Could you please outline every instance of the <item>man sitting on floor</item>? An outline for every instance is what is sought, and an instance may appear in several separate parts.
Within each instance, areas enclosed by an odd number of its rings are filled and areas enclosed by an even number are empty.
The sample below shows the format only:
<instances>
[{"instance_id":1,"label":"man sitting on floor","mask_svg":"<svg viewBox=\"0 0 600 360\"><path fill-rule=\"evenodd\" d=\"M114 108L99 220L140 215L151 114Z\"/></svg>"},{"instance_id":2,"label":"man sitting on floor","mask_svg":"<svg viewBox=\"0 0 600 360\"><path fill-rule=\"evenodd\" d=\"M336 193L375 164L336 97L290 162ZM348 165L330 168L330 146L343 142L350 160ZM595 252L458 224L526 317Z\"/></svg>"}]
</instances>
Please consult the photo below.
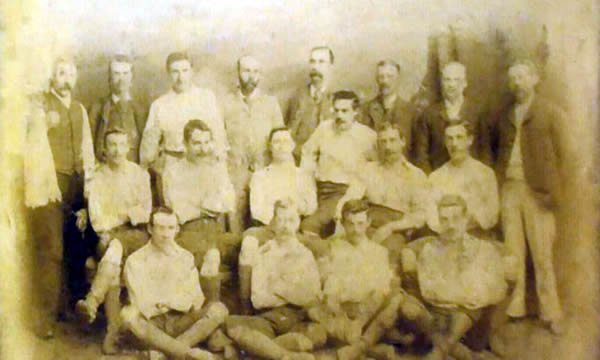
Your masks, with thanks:
<instances>
[{"instance_id":1,"label":"man sitting on floor","mask_svg":"<svg viewBox=\"0 0 600 360\"><path fill-rule=\"evenodd\" d=\"M125 264L124 277L129 296L130 304L122 309L121 316L124 327L140 340L151 350L156 350L176 359L214 359L210 352L193 347L205 340L223 323L228 313L227 308L221 303L213 300L219 296L211 292L215 289L208 289L206 300L210 301L205 306L205 296L200 285L200 278L210 278L218 275L219 253L215 248L207 253L199 275L194 260L194 256L175 242L179 226L175 213L169 208L158 208L152 213L150 229L151 239L147 244L129 256Z\"/></svg>"}]
</instances>

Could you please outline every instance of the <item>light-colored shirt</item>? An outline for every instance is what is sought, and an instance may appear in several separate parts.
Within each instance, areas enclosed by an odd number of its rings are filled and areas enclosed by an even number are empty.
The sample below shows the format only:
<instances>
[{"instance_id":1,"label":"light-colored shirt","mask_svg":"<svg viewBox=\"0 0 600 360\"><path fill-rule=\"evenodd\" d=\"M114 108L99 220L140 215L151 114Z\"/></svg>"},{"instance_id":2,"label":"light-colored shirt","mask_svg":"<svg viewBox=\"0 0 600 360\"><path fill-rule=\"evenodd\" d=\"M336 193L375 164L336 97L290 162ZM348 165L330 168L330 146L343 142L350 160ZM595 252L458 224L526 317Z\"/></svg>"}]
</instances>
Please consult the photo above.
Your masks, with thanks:
<instances>
[{"instance_id":1,"label":"light-colored shirt","mask_svg":"<svg viewBox=\"0 0 600 360\"><path fill-rule=\"evenodd\" d=\"M317 180L345 184L349 184L357 177L357 173L361 172L366 162L374 152L376 140L376 133L368 127L357 122L353 123L349 129L342 131L336 130L335 120L327 120L320 124L302 148L302 154L301 167L313 174Z\"/></svg>"},{"instance_id":2,"label":"light-colored shirt","mask_svg":"<svg viewBox=\"0 0 600 360\"><path fill-rule=\"evenodd\" d=\"M317 198L315 181L303 168L297 168L292 160L290 163L272 164L263 169L256 171L252 176L250 183L250 207L252 218L261 222L267 224L271 221L273 214L275 202L286 198L292 198L296 204L299 214L304 215L312 214L317 209Z\"/></svg>"},{"instance_id":3,"label":"light-colored shirt","mask_svg":"<svg viewBox=\"0 0 600 360\"><path fill-rule=\"evenodd\" d=\"M514 180L524 180L525 178L521 148L521 142L522 124L530 105L530 104L517 105L514 109L512 120L515 127L515 136L513 146L506 171L506 178Z\"/></svg>"},{"instance_id":4,"label":"light-colored shirt","mask_svg":"<svg viewBox=\"0 0 600 360\"><path fill-rule=\"evenodd\" d=\"M224 114L225 126L230 147L230 160L236 165L247 166L251 165L257 168L265 167L266 163L268 137L272 129L284 126L281 110L277 99L273 96L263 94L257 89L247 96L243 96L240 91L229 94L224 100Z\"/></svg>"},{"instance_id":5,"label":"light-colored shirt","mask_svg":"<svg viewBox=\"0 0 600 360\"><path fill-rule=\"evenodd\" d=\"M200 309L205 301L204 295L200 286L200 278L192 254L175 243L166 251L160 250L151 241L129 256L126 262L124 270L124 277L131 303L148 319L172 310L187 312L191 310L192 306L196 309Z\"/></svg>"},{"instance_id":6,"label":"light-colored shirt","mask_svg":"<svg viewBox=\"0 0 600 360\"><path fill-rule=\"evenodd\" d=\"M426 242L422 244L414 244L415 248L421 246L417 256L417 273L420 291L426 301L436 306L452 308L459 306L471 309L476 309L499 303L506 296L507 288L505 262L501 250L501 244L475 238L467 234L462 241L444 243L441 239L431 237L419 240Z\"/></svg>"},{"instance_id":7,"label":"light-colored shirt","mask_svg":"<svg viewBox=\"0 0 600 360\"><path fill-rule=\"evenodd\" d=\"M216 98L212 91L194 86L181 93L177 93L172 89L154 101L151 105L147 122L142 138L140 149L140 158L142 166L149 166L156 160L162 150L178 152L184 152L183 131L188 121L194 119L202 120L211 130L216 144L217 152L224 157L227 149L227 142L223 119L217 104Z\"/></svg>"},{"instance_id":8,"label":"light-colored shirt","mask_svg":"<svg viewBox=\"0 0 600 360\"><path fill-rule=\"evenodd\" d=\"M332 240L330 247L330 253L320 259L320 272L324 283L323 292L327 298L341 304L346 302L357 303L364 303L376 294L387 295L390 291L391 282L393 275L389 262L387 248L371 241L365 241L357 245L353 245L341 237Z\"/></svg>"},{"instance_id":9,"label":"light-colored shirt","mask_svg":"<svg viewBox=\"0 0 600 360\"><path fill-rule=\"evenodd\" d=\"M192 162L186 157L172 159L166 163L162 176L162 187L165 204L171 208L176 213L181 224L200 217L208 212L225 213L233 211L235 204L235 193L229 177L227 167L224 161L211 156L207 156Z\"/></svg>"},{"instance_id":10,"label":"light-colored shirt","mask_svg":"<svg viewBox=\"0 0 600 360\"><path fill-rule=\"evenodd\" d=\"M465 200L470 218L469 225L470 230L478 227L484 230L491 229L498 222L499 208L499 200L497 180L493 170L481 162L469 156L460 165L456 166L449 161L429 175L429 180L431 187L431 205L427 221L430 228L435 231L439 231L439 217L436 205L443 195L459 195Z\"/></svg>"},{"instance_id":11,"label":"light-colored shirt","mask_svg":"<svg viewBox=\"0 0 600 360\"><path fill-rule=\"evenodd\" d=\"M107 163L100 164L86 184L86 191L88 199L88 210L91 223L96 232L104 232L129 222L137 224L148 223L152 208L152 197L150 183L150 177L148 172L135 163L128 160L116 168L111 168Z\"/></svg>"},{"instance_id":12,"label":"light-colored shirt","mask_svg":"<svg viewBox=\"0 0 600 360\"><path fill-rule=\"evenodd\" d=\"M283 242L271 239L259 247L259 240L252 236L244 238L240 255L240 264L252 266L251 285L251 301L255 309L275 307L290 304L301 306L307 306L319 302L321 295L321 283L317 263L312 253L296 239Z\"/></svg>"}]
</instances>

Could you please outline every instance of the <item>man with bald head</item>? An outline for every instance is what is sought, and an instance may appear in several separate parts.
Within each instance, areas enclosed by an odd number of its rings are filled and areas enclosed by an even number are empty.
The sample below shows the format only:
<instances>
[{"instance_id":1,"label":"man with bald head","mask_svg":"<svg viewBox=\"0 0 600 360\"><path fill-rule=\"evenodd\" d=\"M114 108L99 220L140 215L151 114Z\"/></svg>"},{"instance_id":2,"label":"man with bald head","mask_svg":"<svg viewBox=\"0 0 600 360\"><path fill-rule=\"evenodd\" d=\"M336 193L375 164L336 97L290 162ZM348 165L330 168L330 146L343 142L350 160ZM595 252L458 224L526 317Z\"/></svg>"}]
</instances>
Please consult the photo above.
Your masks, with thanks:
<instances>
[{"instance_id":1,"label":"man with bald head","mask_svg":"<svg viewBox=\"0 0 600 360\"><path fill-rule=\"evenodd\" d=\"M38 251L36 268L41 270L36 278L39 282L41 306L44 313L36 319L39 320L38 335L45 337L53 336L52 324L64 309L64 302L63 247L64 239L77 238L77 231L74 226L75 212L81 207L83 200L83 185L84 173L93 167L94 157L89 123L86 111L82 104L72 98L72 91L77 81L77 70L75 64L69 59L61 58L55 62L49 91L43 95L41 103L46 121L48 142L54 163L56 178L62 201L52 201L34 209L31 215L34 242ZM71 250L71 245L65 247Z\"/></svg>"},{"instance_id":2,"label":"man with bald head","mask_svg":"<svg viewBox=\"0 0 600 360\"><path fill-rule=\"evenodd\" d=\"M144 107L132 97L131 90L133 75L133 63L131 59L124 55L118 54L113 57L109 63L108 68L110 94L97 102L91 107L89 115L94 139L94 143L97 159L103 159L104 141L106 133L115 129L120 129L126 131L129 141L129 151L127 157L129 161L139 162L139 147L146 120L146 112Z\"/></svg>"},{"instance_id":3,"label":"man with bald head","mask_svg":"<svg viewBox=\"0 0 600 360\"><path fill-rule=\"evenodd\" d=\"M227 135L230 144L229 161L229 169L236 192L237 202L237 209L231 223L233 231L241 232L249 220L248 185L253 172L267 165L268 149L267 143L269 135L272 130L283 126L283 120L281 110L277 98L271 95L263 94L258 87L261 77L261 65L258 60L251 56L241 56L237 63L238 77L239 84L236 90L227 95L224 102L224 116Z\"/></svg>"},{"instance_id":4,"label":"man with bald head","mask_svg":"<svg viewBox=\"0 0 600 360\"><path fill-rule=\"evenodd\" d=\"M363 116L360 118L360 122L378 131L387 123L392 124L399 129L406 143L405 154L410 154L412 146L412 127L414 112L412 108L398 93L398 80L401 69L399 64L392 60L382 60L377 63L376 70L376 80L378 87L378 95L365 104Z\"/></svg>"},{"instance_id":5,"label":"man with bald head","mask_svg":"<svg viewBox=\"0 0 600 360\"><path fill-rule=\"evenodd\" d=\"M334 52L327 46L318 46L311 49L309 60L310 71L309 74L309 84L301 87L294 95L291 99L288 107L286 119L286 124L292 132L292 137L296 144L295 155L298 159L301 153L303 144L308 140L314 131L322 121L329 119L333 117L333 100L332 93L328 88L333 67L334 61Z\"/></svg>"},{"instance_id":6,"label":"man with bald head","mask_svg":"<svg viewBox=\"0 0 600 360\"><path fill-rule=\"evenodd\" d=\"M415 164L428 173L438 168L449 160L449 155L444 142L444 132L446 127L452 124L462 123L468 126L472 131L474 142L471 148L471 153L476 158L480 158L482 145L479 144L479 130L482 117L478 105L471 99L464 98L464 92L467 86L466 67L458 62L451 62L443 66L441 84L443 99L439 102L426 109L415 123L414 154Z\"/></svg>"}]
</instances>

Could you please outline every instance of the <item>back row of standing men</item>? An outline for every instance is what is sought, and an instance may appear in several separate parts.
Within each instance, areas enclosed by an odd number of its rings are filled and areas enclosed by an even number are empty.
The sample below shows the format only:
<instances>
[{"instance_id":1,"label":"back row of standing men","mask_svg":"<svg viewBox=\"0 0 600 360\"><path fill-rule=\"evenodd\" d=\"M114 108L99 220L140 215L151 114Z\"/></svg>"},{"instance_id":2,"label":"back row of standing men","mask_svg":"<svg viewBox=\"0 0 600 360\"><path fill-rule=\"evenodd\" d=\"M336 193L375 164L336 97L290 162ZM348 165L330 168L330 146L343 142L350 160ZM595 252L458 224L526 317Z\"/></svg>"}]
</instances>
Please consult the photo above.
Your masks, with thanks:
<instances>
[{"instance_id":1,"label":"back row of standing men","mask_svg":"<svg viewBox=\"0 0 600 360\"><path fill-rule=\"evenodd\" d=\"M436 202L445 195L460 195L465 201L470 232L484 238L494 238L499 211L498 183L501 187L501 231L509 253L517 259L516 286L507 312L512 318L525 316L525 244L529 244L535 267L541 317L551 325L557 325L561 317L552 261L552 245L555 235L553 214L560 190L559 160L563 152L559 129L564 129L564 114L534 94L539 77L534 65L527 61L516 62L508 71L512 98L490 114L478 111L478 99L465 99L466 68L458 62L446 64L441 77L443 100L419 113L396 93L400 66L388 60L377 63L378 96L361 106L353 91L331 92L327 87L334 54L328 47L315 47L310 54L310 82L293 97L284 120L277 98L259 92L261 68L257 60L247 55L238 60L239 88L225 97L220 106L213 92L192 85L192 62L185 53L172 53L167 57L166 68L173 82L170 90L151 104L148 117L130 94L134 66L128 58L117 55L109 65L111 95L92 106L88 115L82 105L70 98L76 79L76 67L68 61L58 61L50 88L43 101L48 120L48 138L62 198L61 205L38 208L36 231L44 236L38 243L45 245L43 270L49 295L61 290L63 219L87 201L87 211L77 211L78 224L82 229L88 214L95 232L99 234L103 254L111 254L111 238L120 238L124 255L134 251L148 240L143 233L122 229L125 222L134 225L149 222L152 203L172 207L184 233L193 233L190 247L198 246L197 234L205 236L203 247L217 246L224 256L229 239L224 232L224 218L233 233L241 233L251 224L270 224L277 201L291 198L302 218L301 230L325 238L335 232L335 223L341 221L344 204L353 199L367 198L374 239L385 245L396 260L405 243L424 233L425 224L433 232L441 231ZM86 173L86 198L81 198L87 124L96 157L102 164ZM150 178L143 168L150 170L155 200L144 189ZM58 311L58 296L49 296L49 308ZM124 203L122 211L114 207Z\"/></svg>"}]
</instances>

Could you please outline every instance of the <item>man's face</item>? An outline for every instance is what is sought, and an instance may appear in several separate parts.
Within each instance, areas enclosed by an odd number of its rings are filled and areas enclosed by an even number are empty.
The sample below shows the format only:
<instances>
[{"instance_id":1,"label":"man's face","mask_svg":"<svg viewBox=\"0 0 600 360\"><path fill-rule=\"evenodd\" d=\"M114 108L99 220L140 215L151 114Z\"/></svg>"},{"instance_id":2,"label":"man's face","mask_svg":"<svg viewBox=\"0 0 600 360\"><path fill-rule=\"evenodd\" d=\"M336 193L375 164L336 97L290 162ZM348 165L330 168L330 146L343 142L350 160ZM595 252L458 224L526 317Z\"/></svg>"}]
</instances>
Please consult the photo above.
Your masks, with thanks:
<instances>
[{"instance_id":1,"label":"man's face","mask_svg":"<svg viewBox=\"0 0 600 360\"><path fill-rule=\"evenodd\" d=\"M151 234L153 243L154 243L160 247L164 246L173 242L179 229L176 216L173 214L157 213L153 215L152 220Z\"/></svg>"},{"instance_id":2,"label":"man's face","mask_svg":"<svg viewBox=\"0 0 600 360\"><path fill-rule=\"evenodd\" d=\"M353 123L358 112L354 108L352 99L339 99L334 102L333 106L336 118L335 122L338 129L345 130L349 128Z\"/></svg>"},{"instance_id":3,"label":"man's face","mask_svg":"<svg viewBox=\"0 0 600 360\"><path fill-rule=\"evenodd\" d=\"M191 63L187 60L180 60L174 62L170 64L169 69L169 74L171 78L173 90L179 93L188 89L191 85L192 72Z\"/></svg>"},{"instance_id":4,"label":"man's face","mask_svg":"<svg viewBox=\"0 0 600 360\"><path fill-rule=\"evenodd\" d=\"M271 140L270 145L272 157L274 159L288 159L292 153L295 146L294 142L289 131L278 131L273 134Z\"/></svg>"},{"instance_id":5,"label":"man's face","mask_svg":"<svg viewBox=\"0 0 600 360\"><path fill-rule=\"evenodd\" d=\"M398 71L396 67L392 65L387 64L385 65L377 67L377 72L376 79L381 95L387 95L393 93L396 87L398 76Z\"/></svg>"},{"instance_id":6,"label":"man's face","mask_svg":"<svg viewBox=\"0 0 600 360\"><path fill-rule=\"evenodd\" d=\"M441 233L450 239L456 239L464 235L466 231L468 219L465 210L462 206L455 205L453 206L444 206L439 209L439 218Z\"/></svg>"},{"instance_id":7,"label":"man's face","mask_svg":"<svg viewBox=\"0 0 600 360\"><path fill-rule=\"evenodd\" d=\"M383 162L392 162L398 159L401 155L404 150L405 143L396 129L391 128L387 128L383 130L378 132L377 144L379 153L380 160Z\"/></svg>"},{"instance_id":8,"label":"man's face","mask_svg":"<svg viewBox=\"0 0 600 360\"><path fill-rule=\"evenodd\" d=\"M346 216L343 220L343 224L346 235L351 240L365 235L371 223L368 215L366 211L362 212L356 213L351 213Z\"/></svg>"},{"instance_id":9,"label":"man's face","mask_svg":"<svg viewBox=\"0 0 600 360\"><path fill-rule=\"evenodd\" d=\"M259 82L261 77L260 66L258 62L254 59L250 57L242 57L239 62L238 75L241 86L251 92L256 88Z\"/></svg>"},{"instance_id":10,"label":"man's face","mask_svg":"<svg viewBox=\"0 0 600 360\"><path fill-rule=\"evenodd\" d=\"M106 136L105 147L105 154L107 161L112 162L119 162L125 160L127 156L129 149L128 138L126 134L117 133L113 133Z\"/></svg>"},{"instance_id":11,"label":"man's face","mask_svg":"<svg viewBox=\"0 0 600 360\"><path fill-rule=\"evenodd\" d=\"M272 228L276 235L295 235L300 225L300 220L296 209L290 206L285 207L277 207L275 211L274 217L271 224Z\"/></svg>"},{"instance_id":12,"label":"man's face","mask_svg":"<svg viewBox=\"0 0 600 360\"><path fill-rule=\"evenodd\" d=\"M457 66L448 66L443 70L442 77L442 90L444 98L451 101L457 99L462 95L467 84L465 76L463 69Z\"/></svg>"},{"instance_id":13,"label":"man's face","mask_svg":"<svg viewBox=\"0 0 600 360\"><path fill-rule=\"evenodd\" d=\"M461 160L465 158L469 153L469 149L472 143L472 137L468 134L466 129L462 126L451 126L446 129L445 134L445 143L449 154L451 159L456 160Z\"/></svg>"},{"instance_id":14,"label":"man's face","mask_svg":"<svg viewBox=\"0 0 600 360\"><path fill-rule=\"evenodd\" d=\"M197 129L192 132L186 144L188 154L194 157L201 157L209 155L213 153L214 149L214 143L210 132Z\"/></svg>"},{"instance_id":15,"label":"man's face","mask_svg":"<svg viewBox=\"0 0 600 360\"><path fill-rule=\"evenodd\" d=\"M73 63L65 62L58 62L55 67L52 80L52 87L59 95L64 96L69 95L76 83L77 77L77 73L76 68Z\"/></svg>"},{"instance_id":16,"label":"man's face","mask_svg":"<svg viewBox=\"0 0 600 360\"><path fill-rule=\"evenodd\" d=\"M535 87L537 84L537 78L527 66L523 64L517 64L512 66L509 70L509 88L518 100L528 98L534 91Z\"/></svg>"},{"instance_id":17,"label":"man's face","mask_svg":"<svg viewBox=\"0 0 600 360\"><path fill-rule=\"evenodd\" d=\"M131 86L132 80L132 64L126 62L112 61L110 67L110 87L113 94L119 95L124 94L129 92Z\"/></svg>"},{"instance_id":18,"label":"man's face","mask_svg":"<svg viewBox=\"0 0 600 360\"><path fill-rule=\"evenodd\" d=\"M312 51L309 59L310 69L310 74L311 82L315 83L319 83L323 81L328 78L331 68L330 55L328 49L317 49Z\"/></svg>"}]
</instances>

